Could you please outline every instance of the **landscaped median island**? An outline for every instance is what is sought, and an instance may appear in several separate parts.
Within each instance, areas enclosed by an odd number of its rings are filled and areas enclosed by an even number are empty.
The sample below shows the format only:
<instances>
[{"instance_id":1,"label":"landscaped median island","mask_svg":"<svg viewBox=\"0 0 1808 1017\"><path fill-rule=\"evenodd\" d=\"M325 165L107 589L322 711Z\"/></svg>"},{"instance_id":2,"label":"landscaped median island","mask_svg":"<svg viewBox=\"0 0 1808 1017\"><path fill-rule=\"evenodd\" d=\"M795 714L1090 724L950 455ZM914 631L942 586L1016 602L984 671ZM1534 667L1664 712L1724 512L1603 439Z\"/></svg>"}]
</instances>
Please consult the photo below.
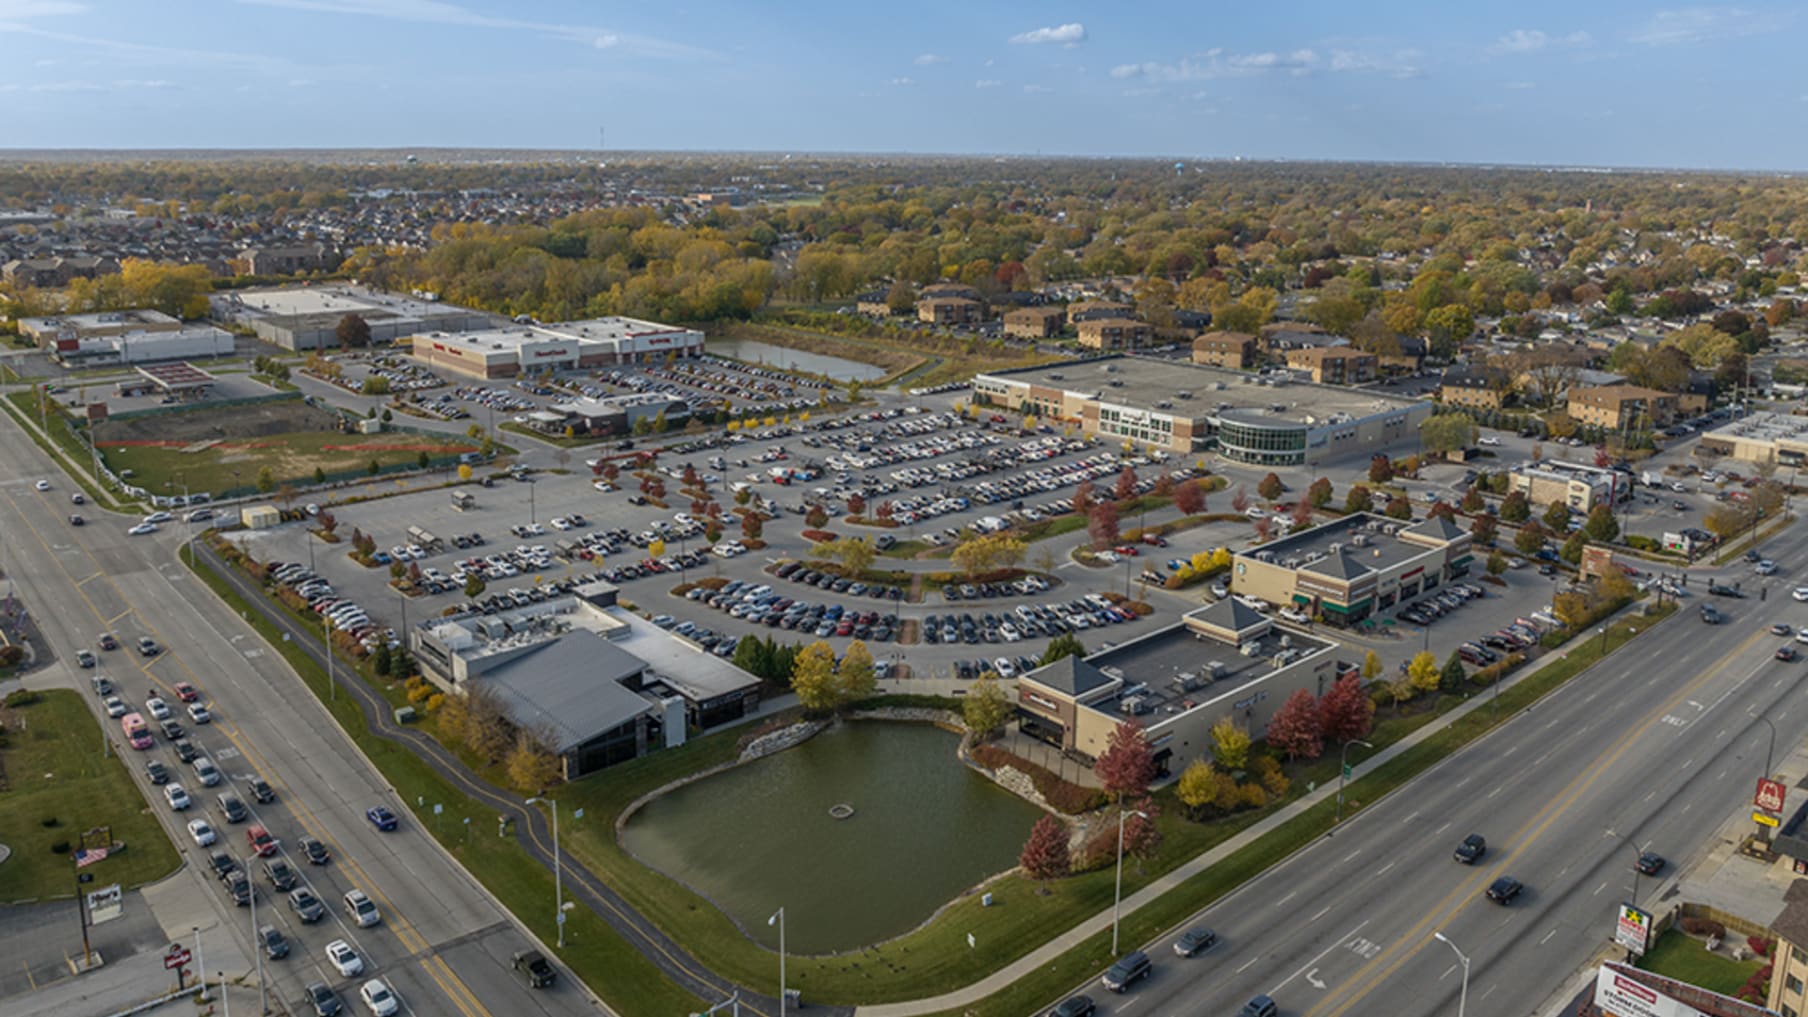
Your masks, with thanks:
<instances>
[{"instance_id":1,"label":"landscaped median island","mask_svg":"<svg viewBox=\"0 0 1808 1017\"><path fill-rule=\"evenodd\" d=\"M87 832L100 828L106 833L88 839L88 847L110 846L108 857L88 867L99 885L137 886L162 878L178 868L182 860L125 767L140 763L138 756L119 757L106 752L104 735L78 692L66 690L18 691L9 694L0 706L0 840L10 852L0 867L0 901L13 902L70 897L75 889L72 854Z\"/></svg>"}]
</instances>

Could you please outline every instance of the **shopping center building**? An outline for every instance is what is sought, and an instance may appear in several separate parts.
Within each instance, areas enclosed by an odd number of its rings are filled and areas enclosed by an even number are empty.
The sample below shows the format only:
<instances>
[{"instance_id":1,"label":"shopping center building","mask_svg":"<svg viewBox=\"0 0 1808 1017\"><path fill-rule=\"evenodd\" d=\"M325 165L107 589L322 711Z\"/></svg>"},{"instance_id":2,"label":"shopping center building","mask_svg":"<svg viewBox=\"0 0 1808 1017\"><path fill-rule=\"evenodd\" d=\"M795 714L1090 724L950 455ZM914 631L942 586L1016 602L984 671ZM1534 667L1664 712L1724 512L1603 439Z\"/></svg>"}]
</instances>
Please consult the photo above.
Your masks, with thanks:
<instances>
[{"instance_id":1,"label":"shopping center building","mask_svg":"<svg viewBox=\"0 0 1808 1017\"><path fill-rule=\"evenodd\" d=\"M1414 524L1368 513L1357 513L1234 553L1231 588L1238 595L1256 598L1272 605L1299 609L1332 625L1347 626L1410 602L1468 574L1473 564L1472 536L1445 516L1434 516Z\"/></svg>"},{"instance_id":2,"label":"shopping center building","mask_svg":"<svg viewBox=\"0 0 1808 1017\"><path fill-rule=\"evenodd\" d=\"M974 401L1055 421L1075 421L1086 432L1183 453L1215 449L1227 459L1264 466L1306 465L1347 457L1397 451L1415 443L1419 424L1431 415L1431 404L1368 391L1300 382L1285 371L1263 375L1158 358L1115 356L979 374L973 381Z\"/></svg>"}]
</instances>

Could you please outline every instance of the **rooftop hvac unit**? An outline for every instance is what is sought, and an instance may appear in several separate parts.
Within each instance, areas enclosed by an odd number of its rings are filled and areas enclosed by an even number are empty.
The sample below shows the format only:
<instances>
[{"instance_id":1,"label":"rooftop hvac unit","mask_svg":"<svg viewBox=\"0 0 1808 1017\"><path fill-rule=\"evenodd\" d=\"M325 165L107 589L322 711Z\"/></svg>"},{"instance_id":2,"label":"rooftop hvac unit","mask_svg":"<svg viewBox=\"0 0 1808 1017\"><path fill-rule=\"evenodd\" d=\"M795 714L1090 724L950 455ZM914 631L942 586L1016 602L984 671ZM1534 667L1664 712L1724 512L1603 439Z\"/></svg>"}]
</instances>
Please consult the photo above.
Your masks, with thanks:
<instances>
[{"instance_id":1,"label":"rooftop hvac unit","mask_svg":"<svg viewBox=\"0 0 1808 1017\"><path fill-rule=\"evenodd\" d=\"M1366 546L1368 542L1368 538L1367 534L1358 532L1352 535L1351 541L1355 546L1360 547Z\"/></svg>"},{"instance_id":2,"label":"rooftop hvac unit","mask_svg":"<svg viewBox=\"0 0 1808 1017\"><path fill-rule=\"evenodd\" d=\"M1207 680L1217 680L1225 676L1228 672L1228 668L1220 661L1213 660L1204 665L1203 671L1204 675Z\"/></svg>"},{"instance_id":3,"label":"rooftop hvac unit","mask_svg":"<svg viewBox=\"0 0 1808 1017\"><path fill-rule=\"evenodd\" d=\"M1291 637L1283 633L1279 638L1280 647L1287 648L1291 646Z\"/></svg>"},{"instance_id":4,"label":"rooftop hvac unit","mask_svg":"<svg viewBox=\"0 0 1808 1017\"><path fill-rule=\"evenodd\" d=\"M1397 535L1399 529L1399 525L1395 523L1389 523L1384 526L1384 531L1387 535L1392 536Z\"/></svg>"},{"instance_id":5,"label":"rooftop hvac unit","mask_svg":"<svg viewBox=\"0 0 1808 1017\"><path fill-rule=\"evenodd\" d=\"M1145 701L1139 697L1128 697L1121 701L1120 706L1123 713L1130 715L1139 715L1146 711Z\"/></svg>"},{"instance_id":6,"label":"rooftop hvac unit","mask_svg":"<svg viewBox=\"0 0 1808 1017\"><path fill-rule=\"evenodd\" d=\"M1343 548L1342 542L1332 542L1328 547L1329 553L1333 555L1340 553Z\"/></svg>"},{"instance_id":7,"label":"rooftop hvac unit","mask_svg":"<svg viewBox=\"0 0 1808 1017\"><path fill-rule=\"evenodd\" d=\"M1298 568L1301 564L1301 559L1296 556L1290 556L1283 560L1283 565L1288 568Z\"/></svg>"},{"instance_id":8,"label":"rooftop hvac unit","mask_svg":"<svg viewBox=\"0 0 1808 1017\"><path fill-rule=\"evenodd\" d=\"M1238 652L1244 656L1253 658L1259 656L1262 651L1259 641L1239 645Z\"/></svg>"}]
</instances>

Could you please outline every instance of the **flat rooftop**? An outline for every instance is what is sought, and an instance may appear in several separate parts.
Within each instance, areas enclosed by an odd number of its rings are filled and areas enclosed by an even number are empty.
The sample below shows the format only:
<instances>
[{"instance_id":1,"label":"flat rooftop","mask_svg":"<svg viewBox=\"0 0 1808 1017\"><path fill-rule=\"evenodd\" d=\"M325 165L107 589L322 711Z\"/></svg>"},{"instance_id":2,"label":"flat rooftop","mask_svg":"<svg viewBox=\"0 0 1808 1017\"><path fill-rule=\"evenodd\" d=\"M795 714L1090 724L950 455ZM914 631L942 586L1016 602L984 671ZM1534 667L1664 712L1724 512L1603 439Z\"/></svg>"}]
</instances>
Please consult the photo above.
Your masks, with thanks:
<instances>
[{"instance_id":1,"label":"flat rooftop","mask_svg":"<svg viewBox=\"0 0 1808 1017\"><path fill-rule=\"evenodd\" d=\"M447 345L467 347L476 350L514 349L528 343L601 343L644 336L684 333L686 329L630 318L613 317L550 325L513 324L503 327L445 334L433 334L433 339Z\"/></svg>"},{"instance_id":2,"label":"flat rooftop","mask_svg":"<svg viewBox=\"0 0 1808 1017\"><path fill-rule=\"evenodd\" d=\"M1246 645L1259 648L1259 652L1247 657L1235 646L1200 636L1179 623L1126 644L1086 658L1086 662L1125 683L1116 695L1092 702L1091 707L1115 717L1139 716L1151 724L1238 692L1277 670L1272 658L1291 649L1305 655L1334 648L1329 641L1277 628ZM1125 699L1140 701L1140 712L1133 714L1124 709ZM1217 679L1206 680L1213 669L1219 672Z\"/></svg>"},{"instance_id":3,"label":"flat rooftop","mask_svg":"<svg viewBox=\"0 0 1808 1017\"><path fill-rule=\"evenodd\" d=\"M1737 420L1731 421L1711 430L1707 434L1727 439L1738 439L1753 442L1808 441L1808 417L1769 411L1757 411Z\"/></svg>"},{"instance_id":4,"label":"flat rooftop","mask_svg":"<svg viewBox=\"0 0 1808 1017\"><path fill-rule=\"evenodd\" d=\"M337 318L349 313L357 313L366 317L430 319L434 317L470 313L467 309L452 305L347 286L324 286L242 291L237 293L238 301L230 305L235 312L261 318L278 320L329 317Z\"/></svg>"},{"instance_id":5,"label":"flat rooftop","mask_svg":"<svg viewBox=\"0 0 1808 1017\"><path fill-rule=\"evenodd\" d=\"M1316 566L1321 570L1331 567L1332 545L1339 545L1339 552L1349 564L1379 571L1426 553L1427 546L1403 541L1388 532L1390 527L1396 531L1426 524L1401 521L1369 513L1358 513L1328 522L1238 553L1247 556L1264 553L1283 566L1294 559L1294 567L1309 569ZM1358 532L1364 536L1364 546L1357 547L1352 540ZM1307 563L1307 559L1315 557L1319 561Z\"/></svg>"},{"instance_id":6,"label":"flat rooftop","mask_svg":"<svg viewBox=\"0 0 1808 1017\"><path fill-rule=\"evenodd\" d=\"M1107 402L1193 419L1203 419L1230 413L1316 424L1337 413L1359 418L1408 406L1418 402L1363 390L1298 382L1283 374L1265 376L1182 361L1134 356L1115 356L988 373L987 377L1086 394Z\"/></svg>"},{"instance_id":7,"label":"flat rooftop","mask_svg":"<svg viewBox=\"0 0 1808 1017\"><path fill-rule=\"evenodd\" d=\"M65 326L81 331L98 328L111 328L136 326L145 327L153 325L170 326L178 323L178 319L155 309L130 309L126 310L61 315L21 319L19 324L34 331L50 331Z\"/></svg>"},{"instance_id":8,"label":"flat rooftop","mask_svg":"<svg viewBox=\"0 0 1808 1017\"><path fill-rule=\"evenodd\" d=\"M600 613L615 625L626 625L626 635L617 630L610 637L610 643L645 662L651 671L646 680L649 688L658 683L664 683L692 700L700 702L758 685L758 679L724 660L624 609L606 608L593 611L582 611L571 617L575 626L589 629L592 617Z\"/></svg>"}]
</instances>

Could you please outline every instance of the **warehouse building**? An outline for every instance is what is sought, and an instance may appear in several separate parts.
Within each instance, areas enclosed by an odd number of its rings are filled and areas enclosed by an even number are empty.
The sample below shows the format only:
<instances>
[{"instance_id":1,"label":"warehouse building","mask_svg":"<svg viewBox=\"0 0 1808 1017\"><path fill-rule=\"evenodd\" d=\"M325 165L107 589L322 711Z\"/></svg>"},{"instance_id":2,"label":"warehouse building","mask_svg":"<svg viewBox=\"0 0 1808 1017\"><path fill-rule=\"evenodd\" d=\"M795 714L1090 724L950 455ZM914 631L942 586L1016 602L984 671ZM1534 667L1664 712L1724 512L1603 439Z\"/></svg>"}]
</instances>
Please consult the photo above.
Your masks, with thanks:
<instances>
[{"instance_id":1,"label":"warehouse building","mask_svg":"<svg viewBox=\"0 0 1808 1017\"><path fill-rule=\"evenodd\" d=\"M1355 513L1234 554L1231 585L1236 594L1311 614L1332 625L1348 626L1407 603L1469 573L1473 560L1471 535L1444 516L1434 516L1414 524L1367 513Z\"/></svg>"},{"instance_id":2,"label":"warehouse building","mask_svg":"<svg viewBox=\"0 0 1808 1017\"><path fill-rule=\"evenodd\" d=\"M20 332L38 343L65 367L78 368L228 356L236 352L233 334L207 324L186 325L172 316L154 310L136 309L119 311L20 319Z\"/></svg>"},{"instance_id":3,"label":"warehouse building","mask_svg":"<svg viewBox=\"0 0 1808 1017\"><path fill-rule=\"evenodd\" d=\"M1159 773L1173 773L1212 750L1211 726L1229 717L1258 739L1284 701L1300 688L1321 696L1349 666L1337 662L1335 644L1283 626L1233 598L1187 613L1180 623L1084 659L1068 656L1019 678L1017 721L1022 733L1093 761L1108 745L1110 734L1124 720L1133 719L1144 726Z\"/></svg>"},{"instance_id":4,"label":"warehouse building","mask_svg":"<svg viewBox=\"0 0 1808 1017\"><path fill-rule=\"evenodd\" d=\"M460 332L493 327L497 319L485 313L439 302L430 292L412 298L345 285L326 286L302 286L220 293L211 298L213 317L249 327L262 340L295 352L339 348L338 325L349 315L358 315L369 327L372 345L388 344L406 336L428 331Z\"/></svg>"},{"instance_id":5,"label":"warehouse building","mask_svg":"<svg viewBox=\"0 0 1808 1017\"><path fill-rule=\"evenodd\" d=\"M1415 439L1419 424L1432 413L1430 403L1329 386L1297 383L1285 372L1261 376L1216 367L1143 357L1111 356L980 374L973 380L974 401L1053 420L1074 421L1086 432L1184 453L1215 449L1227 459L1265 466L1307 465L1349 456L1367 457Z\"/></svg>"},{"instance_id":6,"label":"warehouse building","mask_svg":"<svg viewBox=\"0 0 1808 1017\"><path fill-rule=\"evenodd\" d=\"M618 365L664 362L667 358L692 358L703 354L703 333L621 316L556 324L517 324L502 328L454 333L430 332L411 336L412 355L427 367L478 379L508 378L566 370L585 370Z\"/></svg>"},{"instance_id":7,"label":"warehouse building","mask_svg":"<svg viewBox=\"0 0 1808 1017\"><path fill-rule=\"evenodd\" d=\"M1587 513L1596 505L1614 506L1632 496L1633 479L1630 473L1586 464L1547 460L1520 465L1510 473L1512 490L1522 492L1533 505L1565 504L1577 513Z\"/></svg>"},{"instance_id":8,"label":"warehouse building","mask_svg":"<svg viewBox=\"0 0 1808 1017\"><path fill-rule=\"evenodd\" d=\"M1697 447L1697 454L1715 454L1760 465L1769 464L1799 468L1808 458L1808 417L1768 411L1757 411L1703 433Z\"/></svg>"}]
</instances>

